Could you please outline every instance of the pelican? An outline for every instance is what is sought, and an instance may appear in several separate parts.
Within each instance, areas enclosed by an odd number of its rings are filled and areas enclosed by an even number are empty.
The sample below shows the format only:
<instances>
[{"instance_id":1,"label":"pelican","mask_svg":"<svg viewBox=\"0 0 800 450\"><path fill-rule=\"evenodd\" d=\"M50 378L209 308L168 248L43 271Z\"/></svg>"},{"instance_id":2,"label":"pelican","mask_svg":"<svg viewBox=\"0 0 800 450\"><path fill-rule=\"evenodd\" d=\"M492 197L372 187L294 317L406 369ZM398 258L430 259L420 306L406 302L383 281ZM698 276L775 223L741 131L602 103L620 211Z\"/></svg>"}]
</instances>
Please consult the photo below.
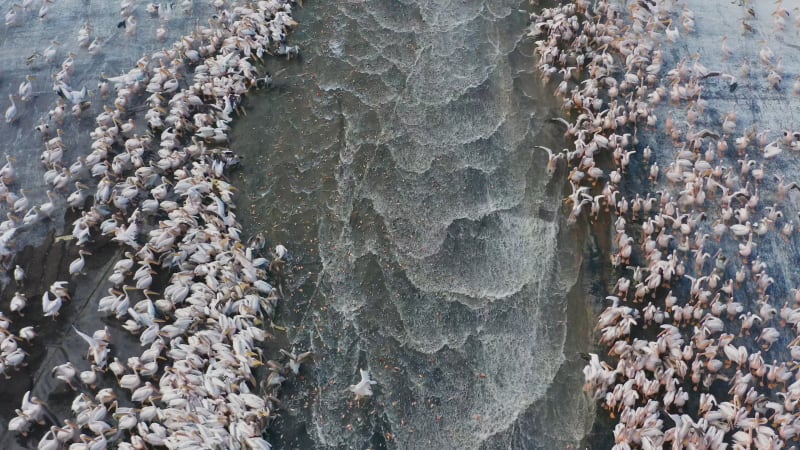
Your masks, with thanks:
<instances>
[{"instance_id":1,"label":"pelican","mask_svg":"<svg viewBox=\"0 0 800 450\"><path fill-rule=\"evenodd\" d=\"M27 303L26 297L22 294L16 291L10 302L10 306L9 307L12 312L17 312L21 316L23 316L22 310L26 307Z\"/></svg>"},{"instance_id":2,"label":"pelican","mask_svg":"<svg viewBox=\"0 0 800 450\"><path fill-rule=\"evenodd\" d=\"M65 382L74 390L76 389L73 383L77 374L77 371L70 361L66 363L56 366L52 369L51 374L54 377Z\"/></svg>"},{"instance_id":3,"label":"pelican","mask_svg":"<svg viewBox=\"0 0 800 450\"><path fill-rule=\"evenodd\" d=\"M9 9L5 15L5 22L6 26L10 28L19 25L19 16L17 11L20 7L16 4L12 4L12 5Z\"/></svg>"},{"instance_id":4,"label":"pelican","mask_svg":"<svg viewBox=\"0 0 800 450\"><path fill-rule=\"evenodd\" d=\"M68 281L56 281L51 284L49 291L57 297L69 299L68 286Z\"/></svg>"},{"instance_id":5,"label":"pelican","mask_svg":"<svg viewBox=\"0 0 800 450\"><path fill-rule=\"evenodd\" d=\"M50 430L45 433L40 440L37 446L37 450L57 450L61 448L61 442L57 438L56 433L57 427L51 426Z\"/></svg>"},{"instance_id":6,"label":"pelican","mask_svg":"<svg viewBox=\"0 0 800 450\"><path fill-rule=\"evenodd\" d=\"M91 39L90 34L93 28L86 22L78 31L78 35L77 39L78 43L78 47L85 48L89 45Z\"/></svg>"},{"instance_id":7,"label":"pelican","mask_svg":"<svg viewBox=\"0 0 800 450\"><path fill-rule=\"evenodd\" d=\"M133 15L129 15L122 23L122 27L125 28L125 32L128 36L132 36L135 34L137 26L137 21Z\"/></svg>"},{"instance_id":8,"label":"pelican","mask_svg":"<svg viewBox=\"0 0 800 450\"><path fill-rule=\"evenodd\" d=\"M13 273L14 279L17 284L21 286L24 281L25 276L25 272L24 270L21 266L17 265L16 265L14 270Z\"/></svg>"},{"instance_id":9,"label":"pelican","mask_svg":"<svg viewBox=\"0 0 800 450\"><path fill-rule=\"evenodd\" d=\"M776 140L766 145L763 150L763 155L765 159L771 159L776 157L781 154L783 150L779 145L779 141L777 138Z\"/></svg>"},{"instance_id":10,"label":"pelican","mask_svg":"<svg viewBox=\"0 0 800 450\"><path fill-rule=\"evenodd\" d=\"M295 351L289 352L283 349L280 349L280 353L281 353L289 358L289 362L288 364L291 371L296 375L300 372L299 371L300 365L304 362L313 358L313 352L305 352L298 355L293 352Z\"/></svg>"},{"instance_id":11,"label":"pelican","mask_svg":"<svg viewBox=\"0 0 800 450\"><path fill-rule=\"evenodd\" d=\"M67 204L73 209L78 209L83 207L85 203L87 197L87 193L88 187L84 184L79 182L75 182L75 190L68 196L67 200Z\"/></svg>"},{"instance_id":12,"label":"pelican","mask_svg":"<svg viewBox=\"0 0 800 450\"><path fill-rule=\"evenodd\" d=\"M557 167L556 168L557 161L563 157L565 153L554 153L550 148L543 146L537 145L533 148L539 148L544 150L548 153L547 173L552 176L555 172Z\"/></svg>"},{"instance_id":13,"label":"pelican","mask_svg":"<svg viewBox=\"0 0 800 450\"><path fill-rule=\"evenodd\" d=\"M757 340L764 342L764 349L767 350L772 346L772 344L776 342L780 336L780 334L778 330L772 327L767 327L762 329L762 332Z\"/></svg>"},{"instance_id":14,"label":"pelican","mask_svg":"<svg viewBox=\"0 0 800 450\"><path fill-rule=\"evenodd\" d=\"M58 197L52 190L47 190L46 192L48 199L48 201L42 204L39 208L42 215L48 218L52 218L54 213L56 209L56 202Z\"/></svg>"},{"instance_id":15,"label":"pelican","mask_svg":"<svg viewBox=\"0 0 800 450\"><path fill-rule=\"evenodd\" d=\"M348 386L348 390L356 394L356 399L363 397L373 396L371 385L378 383L371 379L368 371L363 369L359 369L360 373L361 379L357 384Z\"/></svg>"},{"instance_id":16,"label":"pelican","mask_svg":"<svg viewBox=\"0 0 800 450\"><path fill-rule=\"evenodd\" d=\"M747 220L744 225L740 224L735 224L730 226L729 229L733 232L736 237L742 237L748 235L752 230L751 223Z\"/></svg>"},{"instance_id":17,"label":"pelican","mask_svg":"<svg viewBox=\"0 0 800 450\"><path fill-rule=\"evenodd\" d=\"M21 82L18 89L18 93L21 101L25 102L31 99L32 91L32 86L31 82L36 78L28 74L23 82Z\"/></svg>"},{"instance_id":18,"label":"pelican","mask_svg":"<svg viewBox=\"0 0 800 450\"><path fill-rule=\"evenodd\" d=\"M83 103L87 100L88 96L88 92L85 86L79 91L74 90L70 89L67 85L62 82L56 86L56 93L65 100L74 105L79 105Z\"/></svg>"},{"instance_id":19,"label":"pelican","mask_svg":"<svg viewBox=\"0 0 800 450\"><path fill-rule=\"evenodd\" d=\"M95 336L90 337L73 326L73 328L82 339L89 344L89 349L86 357L93 361L92 367L92 371L105 368L106 362L106 357L108 353L108 340L103 339L105 330L99 330L100 337L97 336L99 332L95 332ZM92 384L94 383L84 382L87 384Z\"/></svg>"},{"instance_id":20,"label":"pelican","mask_svg":"<svg viewBox=\"0 0 800 450\"><path fill-rule=\"evenodd\" d=\"M135 428L138 422L137 412L132 408L128 408L118 407L115 411L113 415L114 419L116 420L118 425L117 428L120 430L129 430Z\"/></svg>"},{"instance_id":21,"label":"pelican","mask_svg":"<svg viewBox=\"0 0 800 450\"><path fill-rule=\"evenodd\" d=\"M27 210L30 203L28 199L25 194L27 189L20 189L21 196L14 201L12 205L12 208L15 213L20 213Z\"/></svg>"},{"instance_id":22,"label":"pelican","mask_svg":"<svg viewBox=\"0 0 800 450\"><path fill-rule=\"evenodd\" d=\"M56 41L51 41L51 45L44 50L42 55L47 63L52 63L56 60L57 52L57 47L61 44Z\"/></svg>"},{"instance_id":23,"label":"pelican","mask_svg":"<svg viewBox=\"0 0 800 450\"><path fill-rule=\"evenodd\" d=\"M8 97L11 103L5 112L5 119L6 123L12 123L19 119L18 109L11 94L10 93Z\"/></svg>"},{"instance_id":24,"label":"pelican","mask_svg":"<svg viewBox=\"0 0 800 450\"><path fill-rule=\"evenodd\" d=\"M38 12L38 16L40 20L44 21L49 11L50 3L51 3L56 0L45 0L42 4Z\"/></svg>"},{"instance_id":25,"label":"pelican","mask_svg":"<svg viewBox=\"0 0 800 450\"><path fill-rule=\"evenodd\" d=\"M673 43L673 44L677 42L679 38L679 32L677 28L673 24L671 19L665 31L666 37L668 42Z\"/></svg>"},{"instance_id":26,"label":"pelican","mask_svg":"<svg viewBox=\"0 0 800 450\"><path fill-rule=\"evenodd\" d=\"M45 291L42 297L42 306L43 312L45 317L53 317L54 321L58 314L63 302L62 297L57 297L53 300L50 299L49 292Z\"/></svg>"},{"instance_id":27,"label":"pelican","mask_svg":"<svg viewBox=\"0 0 800 450\"><path fill-rule=\"evenodd\" d=\"M147 381L144 386L142 386L134 390L131 396L131 401L136 402L142 403L147 402L152 402L154 398L158 392L157 388L149 381Z\"/></svg>"},{"instance_id":28,"label":"pelican","mask_svg":"<svg viewBox=\"0 0 800 450\"><path fill-rule=\"evenodd\" d=\"M134 370L134 372L130 374L122 375L118 383L121 388L129 390L132 392L138 388L141 384L141 380L138 374Z\"/></svg>"},{"instance_id":29,"label":"pelican","mask_svg":"<svg viewBox=\"0 0 800 450\"><path fill-rule=\"evenodd\" d=\"M89 370L81 371L78 376L83 384L92 388L97 384L97 373L98 367L94 364L92 364Z\"/></svg>"},{"instance_id":30,"label":"pelican","mask_svg":"<svg viewBox=\"0 0 800 450\"><path fill-rule=\"evenodd\" d=\"M30 343L30 341L36 337L36 333L33 327L34 326L28 326L19 330L18 334L20 338L24 340L29 343Z\"/></svg>"},{"instance_id":31,"label":"pelican","mask_svg":"<svg viewBox=\"0 0 800 450\"><path fill-rule=\"evenodd\" d=\"M18 411L18 415L9 420L7 427L8 431L16 432L26 436L32 424L27 419L24 415L22 415L20 410L16 410Z\"/></svg>"},{"instance_id":32,"label":"pelican","mask_svg":"<svg viewBox=\"0 0 800 450\"><path fill-rule=\"evenodd\" d=\"M5 355L5 362L6 366L11 368L18 369L22 366L25 359L28 354L24 350L17 348L17 349Z\"/></svg>"},{"instance_id":33,"label":"pelican","mask_svg":"<svg viewBox=\"0 0 800 450\"><path fill-rule=\"evenodd\" d=\"M78 258L72 261L69 266L69 274L72 275L81 274L83 270L85 263L84 255L91 255L91 253L80 248Z\"/></svg>"},{"instance_id":34,"label":"pelican","mask_svg":"<svg viewBox=\"0 0 800 450\"><path fill-rule=\"evenodd\" d=\"M767 76L767 79L770 85L773 89L779 89L782 78L780 74L774 70L770 70Z\"/></svg>"}]
</instances>

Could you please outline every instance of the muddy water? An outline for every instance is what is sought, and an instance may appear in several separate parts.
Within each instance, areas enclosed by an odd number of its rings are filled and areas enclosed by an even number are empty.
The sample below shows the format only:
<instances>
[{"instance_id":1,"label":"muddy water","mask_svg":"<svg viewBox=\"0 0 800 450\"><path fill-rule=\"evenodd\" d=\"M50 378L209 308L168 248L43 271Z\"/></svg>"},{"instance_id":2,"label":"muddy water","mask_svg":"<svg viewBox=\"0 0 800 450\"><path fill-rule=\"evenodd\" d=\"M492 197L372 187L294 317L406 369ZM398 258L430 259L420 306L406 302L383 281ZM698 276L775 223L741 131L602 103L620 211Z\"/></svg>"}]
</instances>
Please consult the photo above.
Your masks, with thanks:
<instances>
[{"instance_id":1,"label":"muddy water","mask_svg":"<svg viewBox=\"0 0 800 450\"><path fill-rule=\"evenodd\" d=\"M583 362L577 354L588 347L591 326L588 277L582 275L585 229L562 224L563 173L551 178L545 173L546 153L532 148L536 144L561 148L561 128L546 119L558 115L553 98L536 76L531 40L524 36L529 17L522 2L385 2L314 2L296 13L302 26L292 39L303 48L300 60L270 63L276 86L248 99L248 115L235 122L234 146L246 163L233 175L241 188L238 215L249 235L262 230L271 243L289 246L293 270L286 282L294 288L278 316L287 344L315 351L316 359L287 390L285 404L271 441L282 446L428 448L565 448L578 445L591 425L593 407L581 391ZM376 381L374 397L356 400L346 387L357 382L359 369L369 369Z\"/></svg>"}]
</instances>

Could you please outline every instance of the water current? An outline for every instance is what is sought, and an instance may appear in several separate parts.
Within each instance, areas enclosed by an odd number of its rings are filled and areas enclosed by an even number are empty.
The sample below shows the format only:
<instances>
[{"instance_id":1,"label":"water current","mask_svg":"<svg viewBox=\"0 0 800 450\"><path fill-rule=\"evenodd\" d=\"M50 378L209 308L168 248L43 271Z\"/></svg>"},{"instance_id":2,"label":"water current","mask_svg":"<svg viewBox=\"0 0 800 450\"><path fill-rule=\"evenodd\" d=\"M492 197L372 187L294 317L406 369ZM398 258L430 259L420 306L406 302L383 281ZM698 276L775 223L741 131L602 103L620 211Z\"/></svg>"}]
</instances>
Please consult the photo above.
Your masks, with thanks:
<instances>
[{"instance_id":1,"label":"water current","mask_svg":"<svg viewBox=\"0 0 800 450\"><path fill-rule=\"evenodd\" d=\"M563 147L561 126L547 119L561 113L536 71L532 40L526 37L530 4L517 1L356 1L308 2L294 13L300 25L290 40L301 47L300 58L266 60L275 85L246 98L245 114L234 121L231 146L243 159L231 176L239 190L237 215L248 237L261 231L271 245L287 245L291 270L286 280L287 297L278 311L272 352L287 346L315 352L314 363L303 366L300 378L288 381L280 399L284 403L267 439L278 447L333 448L577 448L592 425L594 406L581 390L583 361L578 354L588 348L592 326L590 286L584 274L587 240L583 226L566 227L561 209L564 173L546 174L546 154L533 146ZM5 29L0 56L14 68L3 74L3 87L12 91L29 71L37 76L36 89L45 93L27 105L19 122L0 128L10 145L2 150L18 159L20 185L42 199L40 144L28 134L52 105L51 69L38 58L26 66L24 58L53 39L61 40L63 58L82 23L89 23L105 43L103 53L94 57L78 51L75 85L92 88L101 70L113 76L132 66L141 53L163 46L152 37L155 25L139 7L139 31L129 38L118 25L118 3L60 1L50 8L64 13L41 22L28 18L36 26ZM106 293L103 280L119 253L109 247L89 260L87 283L78 281L74 297L84 299L66 307L59 323L36 322L43 339L33 345L27 375L0 384L3 395L11 399L0 413L4 425L24 391L30 388L61 418L73 393L48 375L53 364L81 360L79 341L69 325L89 330L109 324L121 355L128 344L117 321L96 316L94 299ZM32 281L24 286L32 299L63 273L77 250L52 236L64 232L56 220L20 255ZM212 12L197 1L193 11L170 20L169 43ZM72 157L87 143L92 116L67 122ZM356 400L346 387L358 381L359 369L369 369L377 383L373 397ZM0 433L4 447L33 445ZM62 36L57 25L69 24L70 37ZM4 292L6 298L20 287L11 282ZM26 39L36 43L19 50Z\"/></svg>"},{"instance_id":2,"label":"water current","mask_svg":"<svg viewBox=\"0 0 800 450\"><path fill-rule=\"evenodd\" d=\"M562 130L546 120L558 114L535 72L530 41L524 37L528 18L521 2L371 2L309 3L297 16L304 26L292 37L303 49L302 60L286 65L275 63L276 88L248 100L248 115L233 128L237 149L247 160L235 177L243 187L238 215L248 229L262 229L276 242L288 242L304 269L296 271L298 289L284 306L292 312L290 339L298 348L314 350L318 357L304 385L297 387L292 406L308 413L284 416L289 428L301 428L318 446L397 446L401 448L562 448L581 442L593 410L580 392L582 363L575 348L586 349L588 316L579 275L582 252L576 229L564 229L559 211L563 183L545 174L546 153L532 149L534 144L558 146ZM359 367L369 369L378 383L375 397L357 402L345 388L357 380ZM577 301L568 302L568 294L574 287ZM579 337L567 342L570 326Z\"/></svg>"}]
</instances>

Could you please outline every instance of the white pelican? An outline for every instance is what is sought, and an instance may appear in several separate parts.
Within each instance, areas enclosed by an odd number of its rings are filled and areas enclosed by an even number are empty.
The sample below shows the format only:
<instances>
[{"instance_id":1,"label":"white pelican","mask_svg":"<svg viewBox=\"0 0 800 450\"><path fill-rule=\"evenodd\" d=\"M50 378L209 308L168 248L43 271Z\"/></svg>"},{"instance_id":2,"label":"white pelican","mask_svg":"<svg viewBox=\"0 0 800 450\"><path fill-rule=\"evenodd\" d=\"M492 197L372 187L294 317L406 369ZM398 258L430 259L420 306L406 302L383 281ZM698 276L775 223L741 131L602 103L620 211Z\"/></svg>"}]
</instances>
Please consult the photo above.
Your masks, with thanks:
<instances>
[{"instance_id":1,"label":"white pelican","mask_svg":"<svg viewBox=\"0 0 800 450\"><path fill-rule=\"evenodd\" d=\"M56 297L54 301L50 299L49 292L45 291L42 297L42 306L43 312L45 317L53 317L53 320L57 316L62 305L62 301L63 301L61 297Z\"/></svg>"},{"instance_id":2,"label":"white pelican","mask_svg":"<svg viewBox=\"0 0 800 450\"><path fill-rule=\"evenodd\" d=\"M91 25L86 23L78 30L78 37L77 35L78 46L81 48L85 48L89 45L91 37L90 36L92 29Z\"/></svg>"},{"instance_id":3,"label":"white pelican","mask_svg":"<svg viewBox=\"0 0 800 450\"><path fill-rule=\"evenodd\" d=\"M281 353L289 358L288 364L291 371L296 375L299 373L300 364L313 358L313 352L305 352L298 355L294 353L294 349L291 353L283 349L279 349Z\"/></svg>"},{"instance_id":4,"label":"white pelican","mask_svg":"<svg viewBox=\"0 0 800 450\"><path fill-rule=\"evenodd\" d=\"M14 122L19 118L18 109L11 94L8 95L11 104L5 112L5 119L6 123L10 123Z\"/></svg>"},{"instance_id":5,"label":"white pelican","mask_svg":"<svg viewBox=\"0 0 800 450\"><path fill-rule=\"evenodd\" d=\"M61 44L56 41L52 41L50 46L45 49L42 56L44 57L46 62L51 64L56 60L57 52L57 46Z\"/></svg>"},{"instance_id":6,"label":"white pelican","mask_svg":"<svg viewBox=\"0 0 800 450\"><path fill-rule=\"evenodd\" d=\"M73 383L77 374L75 367L73 366L71 362L66 362L66 363L56 366L51 370L51 375L58 379L63 381L66 383L74 390L76 389Z\"/></svg>"},{"instance_id":7,"label":"white pelican","mask_svg":"<svg viewBox=\"0 0 800 450\"><path fill-rule=\"evenodd\" d=\"M36 78L28 74L23 82L21 82L18 89L18 93L21 101L25 102L31 99L32 91L32 86L31 81Z\"/></svg>"},{"instance_id":8,"label":"white pelican","mask_svg":"<svg viewBox=\"0 0 800 450\"><path fill-rule=\"evenodd\" d=\"M132 373L121 376L118 383L121 388L129 390L132 392L138 388L141 384L141 380L137 372L135 371Z\"/></svg>"},{"instance_id":9,"label":"white pelican","mask_svg":"<svg viewBox=\"0 0 800 450\"><path fill-rule=\"evenodd\" d=\"M23 316L22 310L26 307L27 301L26 297L22 294L16 291L10 302L10 309L12 312L16 312L20 315Z\"/></svg>"},{"instance_id":10,"label":"white pelican","mask_svg":"<svg viewBox=\"0 0 800 450\"><path fill-rule=\"evenodd\" d=\"M30 341L36 337L36 333L33 326L28 326L19 330L18 334L20 338L24 340L29 343L30 343Z\"/></svg>"},{"instance_id":11,"label":"white pelican","mask_svg":"<svg viewBox=\"0 0 800 450\"><path fill-rule=\"evenodd\" d=\"M40 440L37 446L37 450L58 450L61 446L61 442L57 438L55 433L58 428L59 427L51 426L50 430L45 433Z\"/></svg>"},{"instance_id":12,"label":"white pelican","mask_svg":"<svg viewBox=\"0 0 800 450\"><path fill-rule=\"evenodd\" d=\"M13 274L15 282L20 285L24 282L25 275L25 271L24 270L21 266L17 265L16 264Z\"/></svg>"},{"instance_id":13,"label":"white pelican","mask_svg":"<svg viewBox=\"0 0 800 450\"><path fill-rule=\"evenodd\" d=\"M783 149L778 145L780 140L776 139L776 140L766 145L763 150L763 155L765 159L771 159L776 157L782 153Z\"/></svg>"},{"instance_id":14,"label":"white pelican","mask_svg":"<svg viewBox=\"0 0 800 450\"><path fill-rule=\"evenodd\" d=\"M136 402L142 403L147 402L152 402L157 394L158 390L151 382L147 381L144 386L142 386L134 390L131 396L131 401Z\"/></svg>"},{"instance_id":15,"label":"white pelican","mask_svg":"<svg viewBox=\"0 0 800 450\"><path fill-rule=\"evenodd\" d=\"M67 85L62 82L56 86L56 90L57 94L65 100L74 105L80 104L84 102L88 99L88 92L85 86L80 90L74 90L70 89Z\"/></svg>"},{"instance_id":16,"label":"white pelican","mask_svg":"<svg viewBox=\"0 0 800 450\"><path fill-rule=\"evenodd\" d=\"M81 371L78 376L83 384L92 388L97 384L97 366L94 364L92 364L90 369L85 371Z\"/></svg>"},{"instance_id":17,"label":"white pelican","mask_svg":"<svg viewBox=\"0 0 800 450\"><path fill-rule=\"evenodd\" d=\"M7 427L8 431L16 432L26 436L32 424L27 419L24 415L21 415L21 411L17 409L19 415L9 420Z\"/></svg>"},{"instance_id":18,"label":"white pelican","mask_svg":"<svg viewBox=\"0 0 800 450\"><path fill-rule=\"evenodd\" d=\"M371 379L368 371L363 369L359 369L360 373L361 379L357 384L348 386L348 390L356 394L356 399L363 397L372 396L373 394L371 387L371 385L378 383Z\"/></svg>"}]
</instances>

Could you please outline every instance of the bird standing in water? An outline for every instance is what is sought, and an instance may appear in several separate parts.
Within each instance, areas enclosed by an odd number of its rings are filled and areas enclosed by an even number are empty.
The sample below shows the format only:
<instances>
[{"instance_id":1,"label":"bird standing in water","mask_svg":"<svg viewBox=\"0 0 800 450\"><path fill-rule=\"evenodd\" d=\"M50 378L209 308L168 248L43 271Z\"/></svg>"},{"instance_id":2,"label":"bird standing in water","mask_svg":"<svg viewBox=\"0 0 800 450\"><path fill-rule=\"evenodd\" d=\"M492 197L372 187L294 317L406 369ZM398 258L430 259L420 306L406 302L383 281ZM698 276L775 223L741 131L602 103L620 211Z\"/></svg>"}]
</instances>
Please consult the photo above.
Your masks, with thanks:
<instances>
[{"instance_id":1,"label":"bird standing in water","mask_svg":"<svg viewBox=\"0 0 800 450\"><path fill-rule=\"evenodd\" d=\"M374 395L370 386L378 383L371 379L368 371L363 369L359 369L360 373L361 379L357 384L348 386L348 390L356 394L356 401L362 397L368 397Z\"/></svg>"},{"instance_id":2,"label":"bird standing in water","mask_svg":"<svg viewBox=\"0 0 800 450\"><path fill-rule=\"evenodd\" d=\"M24 269L20 266L16 265L13 273L14 279L17 284L21 286L24 283L25 273Z\"/></svg>"},{"instance_id":3,"label":"bird standing in water","mask_svg":"<svg viewBox=\"0 0 800 450\"><path fill-rule=\"evenodd\" d=\"M19 116L18 109L11 94L8 95L11 104L5 112L5 119L6 123L12 123L17 120Z\"/></svg>"}]
</instances>

